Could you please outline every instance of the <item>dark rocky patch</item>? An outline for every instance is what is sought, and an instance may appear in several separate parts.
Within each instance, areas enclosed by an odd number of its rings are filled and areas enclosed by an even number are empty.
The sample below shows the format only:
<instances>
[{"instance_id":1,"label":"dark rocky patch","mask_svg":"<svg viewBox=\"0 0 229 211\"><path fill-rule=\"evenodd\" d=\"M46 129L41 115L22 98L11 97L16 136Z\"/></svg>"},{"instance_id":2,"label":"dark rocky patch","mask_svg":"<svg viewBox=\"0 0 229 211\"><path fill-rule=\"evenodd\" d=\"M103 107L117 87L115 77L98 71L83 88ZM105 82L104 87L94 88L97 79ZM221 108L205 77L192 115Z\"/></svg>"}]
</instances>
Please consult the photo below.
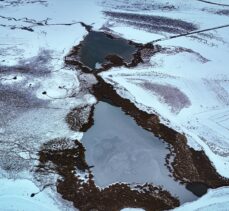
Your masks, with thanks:
<instances>
[{"instance_id":1,"label":"dark rocky patch","mask_svg":"<svg viewBox=\"0 0 229 211\"><path fill-rule=\"evenodd\" d=\"M93 122L93 112L94 108L90 106L81 106L83 107L76 108L71 111L66 117L66 121L68 124L71 130L85 132L90 128L90 125L88 125L88 122Z\"/></svg>"},{"instance_id":2,"label":"dark rocky patch","mask_svg":"<svg viewBox=\"0 0 229 211\"><path fill-rule=\"evenodd\" d=\"M186 186L186 188L192 192L197 196L200 197L207 193L208 187L206 184L195 182L197 183L188 183Z\"/></svg>"},{"instance_id":3,"label":"dark rocky patch","mask_svg":"<svg viewBox=\"0 0 229 211\"><path fill-rule=\"evenodd\" d=\"M227 9L223 9L225 10L219 10L215 13L221 15L229 16L229 10Z\"/></svg>"},{"instance_id":4,"label":"dark rocky patch","mask_svg":"<svg viewBox=\"0 0 229 211\"><path fill-rule=\"evenodd\" d=\"M157 31L158 32L163 32L177 34L185 33L199 29L198 28L198 27L192 23L177 19L174 19L161 16L145 15L138 14L132 13L117 12L105 11L104 14L117 22L123 23L129 25L151 32Z\"/></svg>"}]
</instances>

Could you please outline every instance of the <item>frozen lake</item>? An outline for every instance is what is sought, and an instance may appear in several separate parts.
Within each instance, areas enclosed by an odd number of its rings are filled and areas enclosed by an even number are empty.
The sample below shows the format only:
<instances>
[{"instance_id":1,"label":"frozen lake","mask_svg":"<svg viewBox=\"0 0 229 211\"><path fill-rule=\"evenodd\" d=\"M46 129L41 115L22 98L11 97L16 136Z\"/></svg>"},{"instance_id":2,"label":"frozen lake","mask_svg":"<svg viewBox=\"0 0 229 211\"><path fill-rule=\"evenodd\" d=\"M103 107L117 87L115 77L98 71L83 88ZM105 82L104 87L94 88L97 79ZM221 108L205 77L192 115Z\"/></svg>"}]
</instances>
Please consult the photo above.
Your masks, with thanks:
<instances>
[{"instance_id":1,"label":"frozen lake","mask_svg":"<svg viewBox=\"0 0 229 211\"><path fill-rule=\"evenodd\" d=\"M83 136L82 142L86 149L86 160L89 165L93 166L92 171L94 175L95 181L98 186L103 187L113 183L124 183L135 184L152 183L155 185L161 185L173 195L178 195L181 202L192 201L197 198L182 185L177 182L170 176L170 172L165 165L165 159L167 154L169 154L168 144L156 137L151 133L141 128L131 117L127 115L119 108L104 102L100 102L95 106L94 115L94 124Z\"/></svg>"},{"instance_id":2,"label":"frozen lake","mask_svg":"<svg viewBox=\"0 0 229 211\"><path fill-rule=\"evenodd\" d=\"M92 69L96 68L96 65L102 64L107 61L106 57L110 55L117 55L122 58L123 58L125 62L129 63L133 59L133 55L132 55L136 50L134 46L129 44L126 40L122 39L113 39L106 34L102 32L91 31L85 38L83 42L82 41L82 46L79 53L80 59L81 62Z\"/></svg>"}]
</instances>

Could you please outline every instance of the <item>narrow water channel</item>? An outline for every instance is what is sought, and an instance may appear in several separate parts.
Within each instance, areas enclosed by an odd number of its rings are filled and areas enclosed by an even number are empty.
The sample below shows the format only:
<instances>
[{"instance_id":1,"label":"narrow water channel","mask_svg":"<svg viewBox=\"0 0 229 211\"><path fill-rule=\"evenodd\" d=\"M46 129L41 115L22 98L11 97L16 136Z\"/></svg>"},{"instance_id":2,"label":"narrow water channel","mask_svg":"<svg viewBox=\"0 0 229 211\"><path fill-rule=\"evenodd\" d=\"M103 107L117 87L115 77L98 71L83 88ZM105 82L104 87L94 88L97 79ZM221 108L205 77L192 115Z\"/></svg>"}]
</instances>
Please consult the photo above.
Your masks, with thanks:
<instances>
[{"instance_id":1,"label":"narrow water channel","mask_svg":"<svg viewBox=\"0 0 229 211\"><path fill-rule=\"evenodd\" d=\"M178 182L171 177L168 169L165 165L165 161L166 157L169 153L169 144L158 138L149 132L137 125L133 118L127 115L119 108L105 102L100 102L95 106L94 115L94 124L83 136L82 142L86 150L85 154L88 165L93 166L92 171L93 172L96 185L103 187L109 186L110 184L117 183L139 184L150 183L157 186L161 186L168 191L174 196L178 196L181 203L195 200L197 197Z\"/></svg>"}]
</instances>

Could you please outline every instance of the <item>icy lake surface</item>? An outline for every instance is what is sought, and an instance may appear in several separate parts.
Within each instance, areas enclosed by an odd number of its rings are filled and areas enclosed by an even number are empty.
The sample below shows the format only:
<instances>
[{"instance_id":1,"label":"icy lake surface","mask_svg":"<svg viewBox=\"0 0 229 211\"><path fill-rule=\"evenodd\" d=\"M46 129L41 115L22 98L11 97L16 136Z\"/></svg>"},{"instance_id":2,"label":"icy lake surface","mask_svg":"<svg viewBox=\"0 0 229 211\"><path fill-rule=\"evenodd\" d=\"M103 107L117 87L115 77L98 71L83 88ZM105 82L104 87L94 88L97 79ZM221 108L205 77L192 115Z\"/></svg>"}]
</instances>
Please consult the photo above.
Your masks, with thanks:
<instances>
[{"instance_id":1,"label":"icy lake surface","mask_svg":"<svg viewBox=\"0 0 229 211\"><path fill-rule=\"evenodd\" d=\"M122 39L113 39L107 36L105 33L92 31L85 38L83 42L82 47L80 51L80 61L92 69L96 67L96 64L101 64L105 62L106 60L106 56L111 55L117 55L121 57L127 62L131 62L132 58L132 54L136 51L135 47L131 45L126 41Z\"/></svg>"},{"instance_id":2,"label":"icy lake surface","mask_svg":"<svg viewBox=\"0 0 229 211\"><path fill-rule=\"evenodd\" d=\"M165 158L168 153L169 155L168 144L156 137L151 133L141 128L131 117L127 115L119 108L104 102L100 102L95 106L94 117L94 124L84 135L82 141L86 149L86 160L88 164L93 166L92 171L94 175L95 181L98 186L103 187L113 183L127 183L134 184L138 183L142 184L147 182L162 186L172 194L179 196L181 202L191 201L197 198L183 186L173 180L173 178L169 176L169 172L165 164Z\"/></svg>"}]
</instances>

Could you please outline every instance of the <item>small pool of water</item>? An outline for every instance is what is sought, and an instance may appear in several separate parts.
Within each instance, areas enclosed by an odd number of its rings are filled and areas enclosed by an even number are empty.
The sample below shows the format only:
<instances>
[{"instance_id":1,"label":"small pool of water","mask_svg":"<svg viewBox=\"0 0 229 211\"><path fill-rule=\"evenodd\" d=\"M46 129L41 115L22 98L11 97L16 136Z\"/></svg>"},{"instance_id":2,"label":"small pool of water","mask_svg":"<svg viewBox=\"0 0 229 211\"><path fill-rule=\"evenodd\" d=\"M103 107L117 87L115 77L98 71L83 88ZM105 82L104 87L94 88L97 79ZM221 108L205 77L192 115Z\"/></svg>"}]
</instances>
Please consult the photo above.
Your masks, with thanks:
<instances>
[{"instance_id":1,"label":"small pool of water","mask_svg":"<svg viewBox=\"0 0 229 211\"><path fill-rule=\"evenodd\" d=\"M109 55L116 55L124 59L124 61L128 63L132 61L133 57L133 53L136 51L136 47L134 45L130 45L126 40L120 38L116 39L113 39L102 32L91 31L85 38L83 42L79 52L80 62L92 69L95 69L97 65L98 66L106 62L106 57Z\"/></svg>"},{"instance_id":2,"label":"small pool of water","mask_svg":"<svg viewBox=\"0 0 229 211\"><path fill-rule=\"evenodd\" d=\"M186 185L186 188L196 195L196 196L200 197L207 193L207 192L209 188L206 184L201 183L197 182L193 182L195 183L190 183Z\"/></svg>"},{"instance_id":3,"label":"small pool of water","mask_svg":"<svg viewBox=\"0 0 229 211\"><path fill-rule=\"evenodd\" d=\"M92 171L93 172L96 185L103 187L107 186L110 184L120 182L132 184L138 183L142 184L147 182L162 186L174 196L178 196L181 202L182 203L195 200L197 197L185 188L185 185L182 185L171 177L169 171L165 165L165 159L167 154L169 154L168 144L156 137L151 133L138 126L132 118L124 113L121 109L105 102L100 102L95 106L94 115L94 124L83 136L82 142L86 149L85 155L88 165L93 166Z\"/></svg>"}]
</instances>

